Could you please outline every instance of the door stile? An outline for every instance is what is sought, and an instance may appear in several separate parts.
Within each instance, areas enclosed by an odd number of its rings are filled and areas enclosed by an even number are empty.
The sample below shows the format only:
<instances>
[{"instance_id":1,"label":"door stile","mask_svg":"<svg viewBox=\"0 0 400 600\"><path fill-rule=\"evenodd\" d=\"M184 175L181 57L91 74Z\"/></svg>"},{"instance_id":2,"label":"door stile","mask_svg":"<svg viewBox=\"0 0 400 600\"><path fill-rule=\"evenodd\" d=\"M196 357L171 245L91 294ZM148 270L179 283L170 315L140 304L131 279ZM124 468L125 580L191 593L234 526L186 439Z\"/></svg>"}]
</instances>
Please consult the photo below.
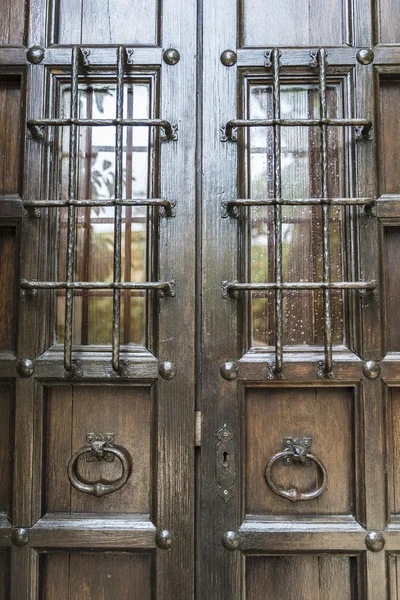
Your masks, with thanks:
<instances>
[{"instance_id":1,"label":"door stile","mask_svg":"<svg viewBox=\"0 0 400 600\"><path fill-rule=\"evenodd\" d=\"M162 46L164 50L175 48L180 54L180 60L172 66L162 61L161 72L161 97L160 108L163 118L178 124L178 142L164 144L161 149L161 196L176 202L176 216L172 219L161 219L160 224L160 278L175 279L177 292L174 298L164 298L160 306L160 325L158 335L158 355L161 376L165 361L172 363L177 375L170 379L168 373L159 379L157 384L157 460L158 466L156 490L157 500L156 521L158 530L168 530L172 537L172 545L168 551L157 549L157 600L167 600L172 597L181 600L193 598L194 592L194 417L195 377L195 300L196 178L195 161L196 139L196 114L194 101L196 92L196 0L163 0Z\"/></svg>"},{"instance_id":2,"label":"door stile","mask_svg":"<svg viewBox=\"0 0 400 600\"><path fill-rule=\"evenodd\" d=\"M237 149L235 144L221 142L221 126L237 113L237 68L224 66L220 59L221 53L229 49L237 51L237 12L230 2L205 0L203 4L203 138L202 223L203 259L202 296L203 314L202 318L203 344L202 369L202 403L201 498L200 502L201 524L201 558L199 599L209 600L217 597L223 600L241 597L241 557L239 553L229 551L221 544L226 531L235 531L241 522L240 469L240 422L239 395L236 382L228 379L233 372L227 363L238 360L242 354L238 334L238 312L242 306L242 301L226 301L221 298L221 281L238 278L238 237L236 219L221 219L221 203L237 197ZM217 453L217 444L222 441L216 436L225 424L228 428L227 437L233 436L235 455L228 456L234 474L230 488L218 483L217 469L222 458ZM219 372L222 366L225 378Z\"/></svg>"}]
</instances>

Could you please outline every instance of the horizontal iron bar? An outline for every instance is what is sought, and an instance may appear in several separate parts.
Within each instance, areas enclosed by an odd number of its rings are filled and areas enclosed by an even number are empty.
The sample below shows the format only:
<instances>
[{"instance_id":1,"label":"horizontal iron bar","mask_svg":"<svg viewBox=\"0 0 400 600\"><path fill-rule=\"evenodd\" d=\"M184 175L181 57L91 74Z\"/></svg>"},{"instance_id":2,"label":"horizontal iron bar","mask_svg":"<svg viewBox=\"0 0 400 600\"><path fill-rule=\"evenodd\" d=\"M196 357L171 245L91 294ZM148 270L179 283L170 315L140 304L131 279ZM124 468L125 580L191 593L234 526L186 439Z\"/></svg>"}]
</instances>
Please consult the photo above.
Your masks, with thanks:
<instances>
[{"instance_id":1,"label":"horizontal iron bar","mask_svg":"<svg viewBox=\"0 0 400 600\"><path fill-rule=\"evenodd\" d=\"M30 290L43 289L90 289L105 290L109 289L132 290L156 290L165 292L168 295L174 295L174 281L166 282L121 282L119 283L109 282L43 282L22 279L20 283L21 288Z\"/></svg>"},{"instance_id":2,"label":"horizontal iron bar","mask_svg":"<svg viewBox=\"0 0 400 600\"><path fill-rule=\"evenodd\" d=\"M44 136L40 128L51 126L69 126L73 125L80 126L118 126L116 125L132 127L138 126L157 127L164 129L166 137L173 140L177 139L174 127L169 121L162 119L85 119L77 118L73 119L69 118L46 118L44 119L36 119L27 121L27 127L35 138L40 139Z\"/></svg>"},{"instance_id":3,"label":"horizontal iron bar","mask_svg":"<svg viewBox=\"0 0 400 600\"><path fill-rule=\"evenodd\" d=\"M377 286L377 281L375 280L365 282L296 282L268 283L270 282L260 283L240 283L236 281L229 282L225 281L222 284L223 297L226 298L228 294L240 291L260 291L283 290L322 290L327 289L350 290L354 289L367 290L374 290Z\"/></svg>"},{"instance_id":4,"label":"horizontal iron bar","mask_svg":"<svg viewBox=\"0 0 400 600\"><path fill-rule=\"evenodd\" d=\"M368 206L373 206L376 202L376 198L296 198L292 199L274 198L269 198L267 199L235 199L221 203L224 210L228 213L230 208L246 206L271 206L278 205L291 206L324 205L346 205L351 206L355 205Z\"/></svg>"},{"instance_id":5,"label":"horizontal iron bar","mask_svg":"<svg viewBox=\"0 0 400 600\"><path fill-rule=\"evenodd\" d=\"M81 207L112 207L120 205L121 206L161 206L170 212L175 206L175 204L167 199L157 198L152 199L99 199L101 200L92 199L76 200L78 199L68 200L39 200L27 201L23 203L24 208L64 207L72 206Z\"/></svg>"},{"instance_id":6,"label":"horizontal iron bar","mask_svg":"<svg viewBox=\"0 0 400 600\"><path fill-rule=\"evenodd\" d=\"M321 118L319 119L233 119L226 123L225 132L226 139L233 140L233 130L239 127L243 128L256 127L279 126L294 127L307 126L319 126L323 125L341 127L349 126L356 127L363 127L363 136L367 136L372 126L372 121L367 119L335 119Z\"/></svg>"}]
</instances>

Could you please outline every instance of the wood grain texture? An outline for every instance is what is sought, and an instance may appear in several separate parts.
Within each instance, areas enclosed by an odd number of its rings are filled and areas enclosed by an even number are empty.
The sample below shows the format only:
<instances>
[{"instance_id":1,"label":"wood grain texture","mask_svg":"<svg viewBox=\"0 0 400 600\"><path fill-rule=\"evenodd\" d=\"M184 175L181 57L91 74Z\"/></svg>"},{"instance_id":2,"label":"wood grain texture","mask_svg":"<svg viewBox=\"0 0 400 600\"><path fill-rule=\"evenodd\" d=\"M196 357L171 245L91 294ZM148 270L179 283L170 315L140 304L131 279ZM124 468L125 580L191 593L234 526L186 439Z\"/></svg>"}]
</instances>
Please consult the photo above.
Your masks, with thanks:
<instances>
[{"instance_id":1,"label":"wood grain texture","mask_svg":"<svg viewBox=\"0 0 400 600\"><path fill-rule=\"evenodd\" d=\"M246 400L246 514L294 515L349 514L354 510L354 403L352 390L345 388L289 388L277 389L248 389ZM312 436L311 453L317 456L325 465L328 475L328 489L316 500L294 503L279 497L270 490L265 479L265 468L269 459L276 453L283 449L282 441L284 436ZM291 466L286 468L280 460L274 467L272 472L274 480L279 486L288 489L294 487L302 491L310 491L322 483L319 472L315 464L311 467Z\"/></svg>"},{"instance_id":2,"label":"wood grain texture","mask_svg":"<svg viewBox=\"0 0 400 600\"><path fill-rule=\"evenodd\" d=\"M57 42L61 44L145 44L149 45L157 43L159 18L159 0L149 0L145 2L138 0L53 0L56 4L55 17L57 21L55 28Z\"/></svg>"},{"instance_id":3,"label":"wood grain texture","mask_svg":"<svg viewBox=\"0 0 400 600\"><path fill-rule=\"evenodd\" d=\"M0 80L0 186L0 194L8 194L21 193L22 185L21 159L22 153L21 127L22 113L22 107L21 80L19 76L3 75Z\"/></svg>"},{"instance_id":4,"label":"wood grain texture","mask_svg":"<svg viewBox=\"0 0 400 600\"><path fill-rule=\"evenodd\" d=\"M114 600L118 599L141 600L150 600L152 596L151 567L152 563L150 554L114 553L50 553L41 557L41 576L40 580L41 600Z\"/></svg>"},{"instance_id":5,"label":"wood grain texture","mask_svg":"<svg viewBox=\"0 0 400 600\"><path fill-rule=\"evenodd\" d=\"M386 334L386 351L391 352L400 351L400 325L398 317L398 313L400 304L400 267L398 258L400 250L400 227L386 227L384 230L384 250L383 259L384 277L386 326L385 330Z\"/></svg>"},{"instance_id":6,"label":"wood grain texture","mask_svg":"<svg viewBox=\"0 0 400 600\"><path fill-rule=\"evenodd\" d=\"M0 45L22 45L25 40L25 23L27 3L23 0L2 0L0 15Z\"/></svg>"},{"instance_id":7,"label":"wood grain texture","mask_svg":"<svg viewBox=\"0 0 400 600\"><path fill-rule=\"evenodd\" d=\"M304 556L247 557L246 562L246 600L275 600L280 599L293 600L303 599L316 600L320 598L324 600L354 600L358 599L356 584L356 559L345 556L324 556L310 555Z\"/></svg>"},{"instance_id":8,"label":"wood grain texture","mask_svg":"<svg viewBox=\"0 0 400 600\"><path fill-rule=\"evenodd\" d=\"M274 46L323 45L327 46L334 45L338 46L345 43L346 35L345 30L350 28L346 23L347 11L347 0L326 0L322 3L317 0L282 0L278 2L269 2L262 8L258 0L242 0L243 38L243 46L260 46L269 47Z\"/></svg>"},{"instance_id":9,"label":"wood grain texture","mask_svg":"<svg viewBox=\"0 0 400 600\"><path fill-rule=\"evenodd\" d=\"M46 512L93 513L150 513L150 491L151 402L148 389L105 386L54 386L49 391L47 406L46 494L45 501ZM86 445L85 434L91 432L114 433L115 445L123 448L130 457L131 467L131 474L126 484L118 491L100 498L81 492L72 487L67 476L67 467L70 457L80 448ZM84 456L78 460L76 471L80 479L89 483L104 479L107 483L118 478L121 472L121 467L118 459L111 463L105 461L87 462Z\"/></svg>"},{"instance_id":10,"label":"wood grain texture","mask_svg":"<svg viewBox=\"0 0 400 600\"><path fill-rule=\"evenodd\" d=\"M17 236L15 227L0 226L0 287L1 291L0 296L0 352L15 350L16 334L16 300L17 262ZM0 205L0 215L1 213L1 203Z\"/></svg>"},{"instance_id":11,"label":"wood grain texture","mask_svg":"<svg viewBox=\"0 0 400 600\"><path fill-rule=\"evenodd\" d=\"M400 42L400 8L397 0L378 0L379 32L379 42L383 44L394 44Z\"/></svg>"},{"instance_id":12,"label":"wood grain texture","mask_svg":"<svg viewBox=\"0 0 400 600\"><path fill-rule=\"evenodd\" d=\"M13 455L12 451L13 433L13 424L12 420L13 414L13 387L8 385L0 385L0 511L5 513L9 512L11 497L11 485L12 463Z\"/></svg>"},{"instance_id":13,"label":"wood grain texture","mask_svg":"<svg viewBox=\"0 0 400 600\"><path fill-rule=\"evenodd\" d=\"M7 600L9 597L9 557L8 553L4 552L0 552L0 596L1 600Z\"/></svg>"},{"instance_id":14,"label":"wood grain texture","mask_svg":"<svg viewBox=\"0 0 400 600\"><path fill-rule=\"evenodd\" d=\"M379 131L380 153L380 194L392 194L400 192L400 173L397 156L393 149L396 148L397 140L397 134L400 127L400 116L397 108L400 102L400 79L380 79L380 127Z\"/></svg>"},{"instance_id":15,"label":"wood grain texture","mask_svg":"<svg viewBox=\"0 0 400 600\"><path fill-rule=\"evenodd\" d=\"M387 421L388 460L389 490L389 501L390 513L393 515L400 513L400 473L398 467L400 459L400 388L391 388L388 390Z\"/></svg>"}]
</instances>

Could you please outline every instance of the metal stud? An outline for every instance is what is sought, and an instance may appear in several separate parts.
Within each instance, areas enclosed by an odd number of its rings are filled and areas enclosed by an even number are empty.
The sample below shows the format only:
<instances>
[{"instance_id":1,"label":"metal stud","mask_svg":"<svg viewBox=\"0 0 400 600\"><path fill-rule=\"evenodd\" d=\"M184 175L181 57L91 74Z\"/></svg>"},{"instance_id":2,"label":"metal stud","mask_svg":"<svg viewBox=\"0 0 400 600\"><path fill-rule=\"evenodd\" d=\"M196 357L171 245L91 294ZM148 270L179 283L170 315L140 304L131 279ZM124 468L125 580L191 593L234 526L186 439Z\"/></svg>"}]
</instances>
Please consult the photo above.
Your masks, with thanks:
<instances>
[{"instance_id":1,"label":"metal stud","mask_svg":"<svg viewBox=\"0 0 400 600\"><path fill-rule=\"evenodd\" d=\"M163 529L156 534L156 543L159 548L165 550L167 550L171 548L173 540L172 536L168 530L164 529Z\"/></svg>"},{"instance_id":2,"label":"metal stud","mask_svg":"<svg viewBox=\"0 0 400 600\"><path fill-rule=\"evenodd\" d=\"M19 529L13 529L11 535L11 540L14 545L18 547L21 547L25 545L29 542L29 533L26 529L22 528L17 528Z\"/></svg>"},{"instance_id":3,"label":"metal stud","mask_svg":"<svg viewBox=\"0 0 400 600\"><path fill-rule=\"evenodd\" d=\"M222 377L226 380L231 381L237 378L239 369L238 367L238 363L229 361L220 366L220 373Z\"/></svg>"},{"instance_id":4,"label":"metal stud","mask_svg":"<svg viewBox=\"0 0 400 600\"><path fill-rule=\"evenodd\" d=\"M221 53L220 59L223 65L229 67L233 66L235 65L237 61L237 57L236 53L232 50L227 49Z\"/></svg>"},{"instance_id":5,"label":"metal stud","mask_svg":"<svg viewBox=\"0 0 400 600\"><path fill-rule=\"evenodd\" d=\"M176 368L174 364L169 361L165 361L159 364L159 372L160 376L164 379L169 380L175 377L176 373Z\"/></svg>"},{"instance_id":6,"label":"metal stud","mask_svg":"<svg viewBox=\"0 0 400 600\"><path fill-rule=\"evenodd\" d=\"M34 372L34 366L33 361L27 358L23 358L23 359L18 360L16 368L17 369L17 373L22 377L30 377Z\"/></svg>"},{"instance_id":7,"label":"metal stud","mask_svg":"<svg viewBox=\"0 0 400 600\"><path fill-rule=\"evenodd\" d=\"M356 57L358 62L363 65L367 65L371 63L374 59L374 52L370 49L361 49L357 52Z\"/></svg>"},{"instance_id":8,"label":"metal stud","mask_svg":"<svg viewBox=\"0 0 400 600\"><path fill-rule=\"evenodd\" d=\"M385 540L383 534L376 531L372 531L368 533L365 539L366 546L370 551L375 552L379 552L384 548L385 544Z\"/></svg>"},{"instance_id":9,"label":"metal stud","mask_svg":"<svg viewBox=\"0 0 400 600\"><path fill-rule=\"evenodd\" d=\"M180 58L180 54L178 50L171 48L169 48L164 52L163 57L165 63L169 65L175 65L179 62Z\"/></svg>"},{"instance_id":10,"label":"metal stud","mask_svg":"<svg viewBox=\"0 0 400 600\"><path fill-rule=\"evenodd\" d=\"M363 372L365 376L369 379L373 380L375 379L380 375L381 371L381 366L376 362L372 361L368 361L364 363L363 368Z\"/></svg>"},{"instance_id":11,"label":"metal stud","mask_svg":"<svg viewBox=\"0 0 400 600\"><path fill-rule=\"evenodd\" d=\"M45 54L45 50L39 46L33 46L27 50L27 59L30 63L35 64L39 64L44 58Z\"/></svg>"},{"instance_id":12,"label":"metal stud","mask_svg":"<svg viewBox=\"0 0 400 600\"><path fill-rule=\"evenodd\" d=\"M240 544L240 540L238 534L234 531L228 531L223 535L222 539L222 543L225 548L226 549L230 551L234 551L238 549Z\"/></svg>"}]
</instances>

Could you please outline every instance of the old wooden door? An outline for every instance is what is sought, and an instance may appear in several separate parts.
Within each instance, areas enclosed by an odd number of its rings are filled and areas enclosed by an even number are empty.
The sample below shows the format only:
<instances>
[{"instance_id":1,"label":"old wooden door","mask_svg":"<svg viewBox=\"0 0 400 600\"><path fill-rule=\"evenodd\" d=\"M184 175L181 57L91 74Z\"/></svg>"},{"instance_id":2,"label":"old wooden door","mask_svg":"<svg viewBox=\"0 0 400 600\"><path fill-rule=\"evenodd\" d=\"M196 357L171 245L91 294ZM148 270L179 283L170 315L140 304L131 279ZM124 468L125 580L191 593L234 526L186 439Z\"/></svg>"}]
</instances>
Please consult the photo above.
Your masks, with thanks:
<instances>
[{"instance_id":1,"label":"old wooden door","mask_svg":"<svg viewBox=\"0 0 400 600\"><path fill-rule=\"evenodd\" d=\"M200 510L203 565L198 586L202 599L268 600L399 599L400 591L398 563L400 550L399 507L400 324L399 320L400 186L398 151L400 84L400 8L397 0L242 0L236 4L226 0L203 0L203 144L202 395L201 500Z\"/></svg>"},{"instance_id":2,"label":"old wooden door","mask_svg":"<svg viewBox=\"0 0 400 600\"><path fill-rule=\"evenodd\" d=\"M54 600L103 599L155 600L398 599L400 595L397 561L400 550L399 502L400 406L400 327L397 312L400 289L400 179L397 160L400 90L400 15L397 0L197 0L4 0L0 17L0 459L0 598Z\"/></svg>"}]
</instances>

